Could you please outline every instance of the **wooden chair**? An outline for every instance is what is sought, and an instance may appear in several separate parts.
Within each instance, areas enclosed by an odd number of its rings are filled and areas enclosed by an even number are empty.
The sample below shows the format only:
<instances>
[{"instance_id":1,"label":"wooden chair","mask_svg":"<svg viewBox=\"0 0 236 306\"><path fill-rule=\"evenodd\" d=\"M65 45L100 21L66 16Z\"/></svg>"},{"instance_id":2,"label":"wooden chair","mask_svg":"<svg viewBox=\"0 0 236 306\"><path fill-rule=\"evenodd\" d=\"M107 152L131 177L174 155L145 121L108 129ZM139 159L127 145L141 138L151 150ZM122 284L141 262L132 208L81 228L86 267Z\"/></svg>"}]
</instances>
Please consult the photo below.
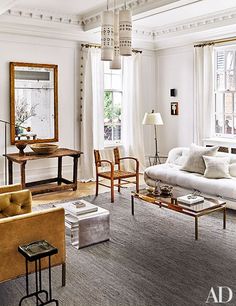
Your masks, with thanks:
<instances>
[{"instance_id":1,"label":"wooden chair","mask_svg":"<svg viewBox=\"0 0 236 306\"><path fill-rule=\"evenodd\" d=\"M95 163L96 169L96 196L98 195L98 191L99 185L101 185L107 187L111 189L111 202L114 202L114 187L118 187L118 192L120 192L120 190L121 186L125 184L134 183L136 186L136 190L138 193L139 189L139 162L136 158L132 157L126 157L120 158L119 148L117 147L115 148L114 149L114 162L112 162L108 160L103 160L101 159L99 150L94 150ZM125 161L123 160L131 160L135 161L136 165L136 169L135 172L131 172L122 170L121 167L121 161ZM102 183L99 183L99 177L101 177L107 179L111 181L110 186ZM109 164L110 169L107 171L100 172L99 169L102 165L103 164ZM128 178L132 178L132 176L136 178L134 182L127 180ZM117 180L119 180L117 184L113 183ZM117 166L117 170L116 171L115 166Z\"/></svg>"}]
</instances>

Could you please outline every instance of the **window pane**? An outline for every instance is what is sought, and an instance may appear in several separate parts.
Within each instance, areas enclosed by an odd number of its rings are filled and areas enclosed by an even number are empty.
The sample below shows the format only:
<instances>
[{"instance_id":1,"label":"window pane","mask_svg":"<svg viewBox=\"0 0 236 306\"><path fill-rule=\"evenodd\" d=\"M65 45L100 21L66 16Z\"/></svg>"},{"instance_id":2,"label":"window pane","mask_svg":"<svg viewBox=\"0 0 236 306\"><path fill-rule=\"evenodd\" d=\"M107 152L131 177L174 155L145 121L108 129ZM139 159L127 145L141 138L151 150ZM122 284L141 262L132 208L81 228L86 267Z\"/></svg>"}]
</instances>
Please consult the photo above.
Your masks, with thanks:
<instances>
[{"instance_id":1,"label":"window pane","mask_svg":"<svg viewBox=\"0 0 236 306\"><path fill-rule=\"evenodd\" d=\"M122 86L122 79L120 75L113 75L112 78L112 89L121 90Z\"/></svg>"},{"instance_id":2,"label":"window pane","mask_svg":"<svg viewBox=\"0 0 236 306\"><path fill-rule=\"evenodd\" d=\"M120 123L121 117L121 100L122 94L119 92L113 92L113 116L114 120L113 120L116 125L119 121Z\"/></svg>"},{"instance_id":3,"label":"window pane","mask_svg":"<svg viewBox=\"0 0 236 306\"><path fill-rule=\"evenodd\" d=\"M223 101L224 95L223 93L216 93L215 98L215 112L218 113L223 113L223 105L224 105Z\"/></svg>"},{"instance_id":4,"label":"window pane","mask_svg":"<svg viewBox=\"0 0 236 306\"><path fill-rule=\"evenodd\" d=\"M224 121L225 129L225 134L232 134L232 129L233 121L232 116L228 115L226 116L225 117L225 123Z\"/></svg>"},{"instance_id":5,"label":"window pane","mask_svg":"<svg viewBox=\"0 0 236 306\"><path fill-rule=\"evenodd\" d=\"M215 124L215 132L220 134L223 133L223 117L220 115L216 115Z\"/></svg>"},{"instance_id":6,"label":"window pane","mask_svg":"<svg viewBox=\"0 0 236 306\"><path fill-rule=\"evenodd\" d=\"M225 113L228 114L232 114L233 110L233 95L230 93L225 93Z\"/></svg>"},{"instance_id":7,"label":"window pane","mask_svg":"<svg viewBox=\"0 0 236 306\"><path fill-rule=\"evenodd\" d=\"M112 126L108 125L104 125L104 140L107 141L111 141L112 139Z\"/></svg>"},{"instance_id":8,"label":"window pane","mask_svg":"<svg viewBox=\"0 0 236 306\"><path fill-rule=\"evenodd\" d=\"M121 126L119 125L114 125L113 128L113 137L115 141L120 141L121 139Z\"/></svg>"},{"instance_id":9,"label":"window pane","mask_svg":"<svg viewBox=\"0 0 236 306\"><path fill-rule=\"evenodd\" d=\"M225 73L217 73L216 82L216 90L222 91L225 90Z\"/></svg>"},{"instance_id":10,"label":"window pane","mask_svg":"<svg viewBox=\"0 0 236 306\"><path fill-rule=\"evenodd\" d=\"M233 70L229 71L227 71L226 76L226 90L231 90L231 91L235 90L235 75Z\"/></svg>"},{"instance_id":11,"label":"window pane","mask_svg":"<svg viewBox=\"0 0 236 306\"><path fill-rule=\"evenodd\" d=\"M104 61L104 73L111 73L111 71L109 67L109 63L111 62L107 61Z\"/></svg>"},{"instance_id":12,"label":"window pane","mask_svg":"<svg viewBox=\"0 0 236 306\"><path fill-rule=\"evenodd\" d=\"M235 67L235 55L234 51L227 51L226 54L226 69L229 70L233 70Z\"/></svg>"},{"instance_id":13,"label":"window pane","mask_svg":"<svg viewBox=\"0 0 236 306\"><path fill-rule=\"evenodd\" d=\"M109 74L105 74L104 77L104 89L111 89L112 88L111 85L111 75Z\"/></svg>"},{"instance_id":14,"label":"window pane","mask_svg":"<svg viewBox=\"0 0 236 306\"><path fill-rule=\"evenodd\" d=\"M110 122L111 124L112 120L113 107L112 104L112 92L109 91L105 91L104 94L104 123L106 124Z\"/></svg>"},{"instance_id":15,"label":"window pane","mask_svg":"<svg viewBox=\"0 0 236 306\"><path fill-rule=\"evenodd\" d=\"M217 62L216 66L217 70L224 70L225 68L225 52L223 51L218 51L217 54Z\"/></svg>"}]
</instances>

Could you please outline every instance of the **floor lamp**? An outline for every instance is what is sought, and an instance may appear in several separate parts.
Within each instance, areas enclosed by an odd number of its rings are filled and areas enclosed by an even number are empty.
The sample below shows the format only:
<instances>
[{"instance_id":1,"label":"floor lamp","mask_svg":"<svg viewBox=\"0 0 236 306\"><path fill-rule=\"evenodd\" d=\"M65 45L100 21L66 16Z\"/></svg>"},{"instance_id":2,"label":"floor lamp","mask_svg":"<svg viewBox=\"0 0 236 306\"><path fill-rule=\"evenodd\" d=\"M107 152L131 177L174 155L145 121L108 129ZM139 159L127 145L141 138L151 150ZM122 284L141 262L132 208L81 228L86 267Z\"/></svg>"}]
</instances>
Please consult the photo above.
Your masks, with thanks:
<instances>
[{"instance_id":1,"label":"floor lamp","mask_svg":"<svg viewBox=\"0 0 236 306\"><path fill-rule=\"evenodd\" d=\"M11 125L10 122L8 122L4 120L1 120L0 118L0 122L3 123L4 123L4 133L5 137L4 144L4 155L5 157L4 164L5 174L4 172L5 176L5 185L7 185L7 156L6 158L7 152L7 125Z\"/></svg>"},{"instance_id":2,"label":"floor lamp","mask_svg":"<svg viewBox=\"0 0 236 306\"><path fill-rule=\"evenodd\" d=\"M145 113L142 124L145 125L152 125L154 126L155 144L155 152L154 161L156 165L158 160L159 163L161 163L160 158L158 151L157 138L157 125L163 125L163 123L162 118L160 113L155 113L153 109L152 112L153 113Z\"/></svg>"}]
</instances>

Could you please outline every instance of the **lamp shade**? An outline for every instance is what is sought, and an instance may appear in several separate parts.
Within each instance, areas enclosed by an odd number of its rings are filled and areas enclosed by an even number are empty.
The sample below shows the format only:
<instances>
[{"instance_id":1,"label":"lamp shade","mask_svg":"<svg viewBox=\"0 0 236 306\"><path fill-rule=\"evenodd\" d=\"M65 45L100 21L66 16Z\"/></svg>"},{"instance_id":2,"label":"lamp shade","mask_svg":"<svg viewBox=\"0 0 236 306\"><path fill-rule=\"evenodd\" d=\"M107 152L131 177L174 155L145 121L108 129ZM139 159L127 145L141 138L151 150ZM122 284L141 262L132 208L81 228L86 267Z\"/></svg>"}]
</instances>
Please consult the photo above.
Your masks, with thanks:
<instances>
[{"instance_id":1,"label":"lamp shade","mask_svg":"<svg viewBox=\"0 0 236 306\"><path fill-rule=\"evenodd\" d=\"M163 121L160 113L145 113L142 123L144 125L163 125Z\"/></svg>"},{"instance_id":2,"label":"lamp shade","mask_svg":"<svg viewBox=\"0 0 236 306\"><path fill-rule=\"evenodd\" d=\"M132 14L130 10L121 10L119 13L119 32L120 38L119 36L120 46L120 55L125 56L131 56L132 54Z\"/></svg>"},{"instance_id":3,"label":"lamp shade","mask_svg":"<svg viewBox=\"0 0 236 306\"><path fill-rule=\"evenodd\" d=\"M114 60L110 61L110 69L121 69L121 60L119 44L119 17L118 13L114 13L114 52L113 59Z\"/></svg>"},{"instance_id":4,"label":"lamp shade","mask_svg":"<svg viewBox=\"0 0 236 306\"><path fill-rule=\"evenodd\" d=\"M111 61L113 60L114 42L114 29L113 12L111 11L103 11L101 19L102 19L101 34L101 60L104 61Z\"/></svg>"}]
</instances>

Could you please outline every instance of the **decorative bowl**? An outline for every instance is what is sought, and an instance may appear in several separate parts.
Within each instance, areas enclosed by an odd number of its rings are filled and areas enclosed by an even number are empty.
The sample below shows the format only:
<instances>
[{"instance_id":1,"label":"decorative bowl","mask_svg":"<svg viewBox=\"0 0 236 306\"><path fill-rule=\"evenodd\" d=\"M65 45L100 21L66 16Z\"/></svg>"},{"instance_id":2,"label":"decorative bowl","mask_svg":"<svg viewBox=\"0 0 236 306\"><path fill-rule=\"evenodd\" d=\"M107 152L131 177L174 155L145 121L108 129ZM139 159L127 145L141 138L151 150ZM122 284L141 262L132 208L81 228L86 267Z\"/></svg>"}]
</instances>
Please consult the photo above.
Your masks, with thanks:
<instances>
[{"instance_id":1,"label":"decorative bowl","mask_svg":"<svg viewBox=\"0 0 236 306\"><path fill-rule=\"evenodd\" d=\"M24 154L24 149L25 149L28 143L26 142L20 141L22 142L17 142L16 145L16 147L19 151L19 155L24 155L25 153Z\"/></svg>"},{"instance_id":2,"label":"decorative bowl","mask_svg":"<svg viewBox=\"0 0 236 306\"><path fill-rule=\"evenodd\" d=\"M35 153L40 154L51 154L55 152L58 148L58 145L53 144L39 143L38 144L34 144L30 145L30 147Z\"/></svg>"},{"instance_id":3,"label":"decorative bowl","mask_svg":"<svg viewBox=\"0 0 236 306\"><path fill-rule=\"evenodd\" d=\"M165 196L170 195L171 195L171 194L173 187L174 186L165 185L163 185L159 188L161 189L161 194L163 195L167 195Z\"/></svg>"}]
</instances>

